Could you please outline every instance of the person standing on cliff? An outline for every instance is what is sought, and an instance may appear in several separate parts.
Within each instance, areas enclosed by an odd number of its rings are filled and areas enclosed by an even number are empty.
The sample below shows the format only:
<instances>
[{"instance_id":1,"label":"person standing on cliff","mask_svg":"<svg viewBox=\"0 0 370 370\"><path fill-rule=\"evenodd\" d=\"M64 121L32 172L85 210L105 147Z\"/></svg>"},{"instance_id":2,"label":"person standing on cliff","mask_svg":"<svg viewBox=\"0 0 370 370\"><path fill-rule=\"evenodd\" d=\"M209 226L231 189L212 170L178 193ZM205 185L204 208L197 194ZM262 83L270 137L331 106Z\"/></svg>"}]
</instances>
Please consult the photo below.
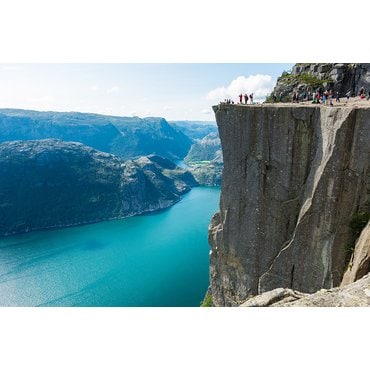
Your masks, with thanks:
<instances>
[{"instance_id":1,"label":"person standing on cliff","mask_svg":"<svg viewBox=\"0 0 370 370\"><path fill-rule=\"evenodd\" d=\"M292 101L294 104L297 100L297 95L296 91L293 91L292 97Z\"/></svg>"},{"instance_id":2,"label":"person standing on cliff","mask_svg":"<svg viewBox=\"0 0 370 370\"><path fill-rule=\"evenodd\" d=\"M253 93L251 93L249 97L250 97L250 104L253 104Z\"/></svg>"},{"instance_id":3,"label":"person standing on cliff","mask_svg":"<svg viewBox=\"0 0 370 370\"><path fill-rule=\"evenodd\" d=\"M279 101L282 102L283 96L282 92L280 92L279 97Z\"/></svg>"},{"instance_id":4,"label":"person standing on cliff","mask_svg":"<svg viewBox=\"0 0 370 370\"><path fill-rule=\"evenodd\" d=\"M349 91L345 94L346 98L346 103L350 102L349 101L350 96L351 94L351 90L347 90Z\"/></svg>"},{"instance_id":5,"label":"person standing on cliff","mask_svg":"<svg viewBox=\"0 0 370 370\"><path fill-rule=\"evenodd\" d=\"M244 95L245 104L249 103L248 102L248 94L247 93L245 94Z\"/></svg>"},{"instance_id":6,"label":"person standing on cliff","mask_svg":"<svg viewBox=\"0 0 370 370\"><path fill-rule=\"evenodd\" d=\"M339 102L340 104L340 95L338 90L336 93L336 102Z\"/></svg>"},{"instance_id":7,"label":"person standing on cliff","mask_svg":"<svg viewBox=\"0 0 370 370\"><path fill-rule=\"evenodd\" d=\"M243 97L242 92L239 96L239 101L241 105L242 103L242 99Z\"/></svg>"}]
</instances>

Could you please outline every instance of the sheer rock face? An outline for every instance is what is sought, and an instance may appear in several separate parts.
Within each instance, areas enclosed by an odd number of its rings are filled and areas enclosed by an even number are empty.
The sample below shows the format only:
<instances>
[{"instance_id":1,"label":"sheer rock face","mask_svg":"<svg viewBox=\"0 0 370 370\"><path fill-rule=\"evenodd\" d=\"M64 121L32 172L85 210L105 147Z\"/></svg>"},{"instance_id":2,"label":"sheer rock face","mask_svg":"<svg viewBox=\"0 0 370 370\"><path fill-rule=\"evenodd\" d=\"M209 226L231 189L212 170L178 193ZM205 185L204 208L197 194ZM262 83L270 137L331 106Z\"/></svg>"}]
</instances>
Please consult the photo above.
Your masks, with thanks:
<instances>
[{"instance_id":1,"label":"sheer rock face","mask_svg":"<svg viewBox=\"0 0 370 370\"><path fill-rule=\"evenodd\" d=\"M289 289L278 288L249 299L240 306L245 307L302 307L366 307L370 306L370 275L368 275L359 280L343 287L330 289L323 289L313 294L305 294Z\"/></svg>"},{"instance_id":2,"label":"sheer rock face","mask_svg":"<svg viewBox=\"0 0 370 370\"><path fill-rule=\"evenodd\" d=\"M35 141L13 141L0 144L0 236L30 231L77 225L130 216L171 206L180 200L180 195L189 190L196 182L190 173L175 167L173 163L157 156L143 157L133 161L124 161L110 154L98 151L78 143L55 140L39 140Z\"/></svg>"},{"instance_id":3,"label":"sheer rock face","mask_svg":"<svg viewBox=\"0 0 370 370\"><path fill-rule=\"evenodd\" d=\"M339 285L343 275L346 245L352 241L349 226L352 213L366 206L367 197L370 132L370 109L357 109L353 107L281 106L268 105L252 106L218 105L214 107L222 146L224 162L220 210L213 218L209 230L209 241L211 245L210 270L210 289L215 305L232 306L240 304L249 296L282 287L309 293Z\"/></svg>"},{"instance_id":4,"label":"sheer rock face","mask_svg":"<svg viewBox=\"0 0 370 370\"><path fill-rule=\"evenodd\" d=\"M362 277L370 271L370 221L362 232L355 246L354 252L350 262L348 268L344 274L341 286L344 286L353 282Z\"/></svg>"}]
</instances>

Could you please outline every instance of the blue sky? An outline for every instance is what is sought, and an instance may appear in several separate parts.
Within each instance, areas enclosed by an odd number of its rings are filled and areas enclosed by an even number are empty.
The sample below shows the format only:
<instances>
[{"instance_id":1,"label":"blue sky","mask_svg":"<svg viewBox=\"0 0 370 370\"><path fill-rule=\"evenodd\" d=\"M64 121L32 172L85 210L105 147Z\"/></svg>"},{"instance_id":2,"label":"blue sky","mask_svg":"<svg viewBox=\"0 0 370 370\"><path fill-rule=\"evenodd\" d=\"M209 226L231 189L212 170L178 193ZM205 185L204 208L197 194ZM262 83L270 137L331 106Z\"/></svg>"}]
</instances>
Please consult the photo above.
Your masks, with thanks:
<instances>
[{"instance_id":1,"label":"blue sky","mask_svg":"<svg viewBox=\"0 0 370 370\"><path fill-rule=\"evenodd\" d=\"M123 116L160 116L170 120L215 120L210 106L225 98L237 99L239 92L254 93L255 100L263 100L275 84L277 77L285 70L289 70L293 64L213 64L209 63L199 64L190 63L184 64L144 64L0 64L0 107L42 110L90 112Z\"/></svg>"}]
</instances>

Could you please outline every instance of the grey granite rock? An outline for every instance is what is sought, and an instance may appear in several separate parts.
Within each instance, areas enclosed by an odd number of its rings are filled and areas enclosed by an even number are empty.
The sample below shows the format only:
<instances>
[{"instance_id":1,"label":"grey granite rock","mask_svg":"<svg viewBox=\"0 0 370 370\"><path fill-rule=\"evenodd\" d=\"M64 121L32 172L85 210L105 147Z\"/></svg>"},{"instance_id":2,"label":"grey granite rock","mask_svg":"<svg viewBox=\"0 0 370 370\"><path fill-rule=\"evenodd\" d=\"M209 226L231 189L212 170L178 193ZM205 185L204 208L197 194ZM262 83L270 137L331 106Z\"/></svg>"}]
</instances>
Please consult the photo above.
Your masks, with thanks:
<instances>
[{"instance_id":1,"label":"grey granite rock","mask_svg":"<svg viewBox=\"0 0 370 370\"><path fill-rule=\"evenodd\" d=\"M352 213L368 207L369 176L370 108L275 105L236 106L222 104L214 107L223 151L224 165L220 210L213 218L209 230L209 240L211 245L210 268L210 290L215 305L235 306L244 301L247 297L282 287L309 293L315 292L322 288L331 288L340 284L345 266L345 246L352 241L349 226Z\"/></svg>"},{"instance_id":2,"label":"grey granite rock","mask_svg":"<svg viewBox=\"0 0 370 370\"><path fill-rule=\"evenodd\" d=\"M370 63L318 63L314 64L310 63L298 63L293 66L291 73L284 73L278 79L277 83L271 96L275 93L278 98L282 94L284 100L291 100L293 91L296 90L303 99L304 93L308 93L308 98L311 98L313 92L322 89L332 90L339 93L342 98L346 92L350 89L352 94L358 95L361 87L364 87L367 93L370 89Z\"/></svg>"},{"instance_id":3,"label":"grey granite rock","mask_svg":"<svg viewBox=\"0 0 370 370\"><path fill-rule=\"evenodd\" d=\"M370 271L370 221L362 232L355 246L354 252L352 256L351 260L345 273L342 282L341 286L347 285L353 282L362 277Z\"/></svg>"},{"instance_id":4,"label":"grey granite rock","mask_svg":"<svg viewBox=\"0 0 370 370\"><path fill-rule=\"evenodd\" d=\"M240 305L243 307L370 307L370 274L357 281L343 287L330 289L323 289L313 294L305 294L289 289L278 288L272 291L266 292L258 296L250 298Z\"/></svg>"}]
</instances>

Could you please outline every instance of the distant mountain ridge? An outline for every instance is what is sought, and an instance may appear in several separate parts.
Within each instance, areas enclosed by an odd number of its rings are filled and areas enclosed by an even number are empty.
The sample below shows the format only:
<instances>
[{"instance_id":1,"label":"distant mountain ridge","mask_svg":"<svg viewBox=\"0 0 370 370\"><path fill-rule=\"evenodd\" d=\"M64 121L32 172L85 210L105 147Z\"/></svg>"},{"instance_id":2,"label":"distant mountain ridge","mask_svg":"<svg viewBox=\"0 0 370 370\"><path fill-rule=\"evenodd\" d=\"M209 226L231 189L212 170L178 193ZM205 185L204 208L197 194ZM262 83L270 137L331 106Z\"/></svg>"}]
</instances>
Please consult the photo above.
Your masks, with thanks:
<instances>
[{"instance_id":1,"label":"distant mountain ridge","mask_svg":"<svg viewBox=\"0 0 370 370\"><path fill-rule=\"evenodd\" d=\"M80 143L48 139L44 140L13 141L0 144L0 236L37 230L63 227L96 222L135 215L168 207L180 200L180 196L198 184L190 173L177 167L170 161L157 156L141 157L136 160L123 160L113 155L90 148Z\"/></svg>"},{"instance_id":2,"label":"distant mountain ridge","mask_svg":"<svg viewBox=\"0 0 370 370\"><path fill-rule=\"evenodd\" d=\"M155 154L173 160L184 159L193 141L178 128L170 124L163 118L153 117L147 118L108 116L97 114L73 112L44 112L16 109L0 109L0 141L55 139L78 142L102 151L116 155L124 159L128 159L145 155Z\"/></svg>"},{"instance_id":3,"label":"distant mountain ridge","mask_svg":"<svg viewBox=\"0 0 370 370\"><path fill-rule=\"evenodd\" d=\"M187 136L194 140L198 139L202 139L209 134L215 132L219 132L217 127L216 122L210 121L169 121L170 124L173 125L182 131Z\"/></svg>"}]
</instances>

